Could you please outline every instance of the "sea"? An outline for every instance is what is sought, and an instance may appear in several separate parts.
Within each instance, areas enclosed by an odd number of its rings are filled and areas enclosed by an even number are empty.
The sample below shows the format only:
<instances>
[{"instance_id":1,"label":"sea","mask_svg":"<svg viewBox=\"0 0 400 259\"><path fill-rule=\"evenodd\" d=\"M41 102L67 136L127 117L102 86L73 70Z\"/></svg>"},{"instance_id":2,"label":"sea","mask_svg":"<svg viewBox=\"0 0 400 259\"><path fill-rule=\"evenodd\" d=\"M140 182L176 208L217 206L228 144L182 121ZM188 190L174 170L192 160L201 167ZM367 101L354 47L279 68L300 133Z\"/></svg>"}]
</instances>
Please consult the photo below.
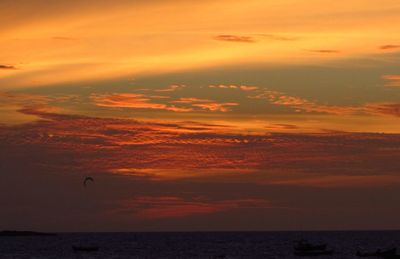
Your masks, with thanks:
<instances>
[{"instance_id":1,"label":"sea","mask_svg":"<svg viewBox=\"0 0 400 259\"><path fill-rule=\"evenodd\" d=\"M293 254L293 247L296 241L303 239L313 243L326 243L328 247L334 250L334 255L320 256L316 258L357 258L356 253L358 249L363 252L374 251L380 248L384 249L398 246L400 251L400 231L329 231L313 232L309 231L301 232L291 231L293 232L191 232L129 233L60 233L54 236L30 236L0 237L0 258L20 258L123 258L173 258L222 259L283 258L308 258L306 257L298 257ZM92 252L77 252L72 249L73 246L97 246L100 250Z\"/></svg>"}]
</instances>

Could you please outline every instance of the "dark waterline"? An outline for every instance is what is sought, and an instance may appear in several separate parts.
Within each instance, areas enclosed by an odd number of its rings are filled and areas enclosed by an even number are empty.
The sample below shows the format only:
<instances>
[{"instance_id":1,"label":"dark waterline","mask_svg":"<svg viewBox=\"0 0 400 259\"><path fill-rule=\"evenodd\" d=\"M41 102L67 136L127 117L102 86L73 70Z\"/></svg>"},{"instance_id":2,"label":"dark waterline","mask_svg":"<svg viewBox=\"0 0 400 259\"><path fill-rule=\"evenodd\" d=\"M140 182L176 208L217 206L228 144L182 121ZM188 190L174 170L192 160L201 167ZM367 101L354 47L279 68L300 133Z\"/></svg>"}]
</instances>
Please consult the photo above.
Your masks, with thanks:
<instances>
[{"instance_id":1,"label":"dark waterline","mask_svg":"<svg viewBox=\"0 0 400 259\"><path fill-rule=\"evenodd\" d=\"M293 245L296 240L305 239L317 243L327 243L329 247L335 250L335 254L331 256L321 256L317 258L357 258L355 255L357 250L368 251L374 251L379 248L400 247L400 231L289 231L285 232L157 232L135 233L59 233L55 236L26 236L0 237L0 258L233 258L305 258L293 256ZM71 246L95 246L100 248L98 252L74 252Z\"/></svg>"}]
</instances>

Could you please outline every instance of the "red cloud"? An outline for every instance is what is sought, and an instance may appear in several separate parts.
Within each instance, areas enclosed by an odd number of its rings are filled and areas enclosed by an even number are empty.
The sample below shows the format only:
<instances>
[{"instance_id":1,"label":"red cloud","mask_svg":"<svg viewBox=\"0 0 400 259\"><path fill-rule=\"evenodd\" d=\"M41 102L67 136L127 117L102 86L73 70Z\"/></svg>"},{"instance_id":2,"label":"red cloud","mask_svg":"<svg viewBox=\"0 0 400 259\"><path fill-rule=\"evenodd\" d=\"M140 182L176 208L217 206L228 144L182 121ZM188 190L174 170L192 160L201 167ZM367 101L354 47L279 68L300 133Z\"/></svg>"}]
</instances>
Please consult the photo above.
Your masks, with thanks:
<instances>
[{"instance_id":1,"label":"red cloud","mask_svg":"<svg viewBox=\"0 0 400 259\"><path fill-rule=\"evenodd\" d=\"M327 176L333 175L351 180L350 176L378 175L398 178L400 162L394 158L399 156L400 134L335 133L307 134L287 134L269 133L253 135L246 133L231 133L229 129L219 125L183 122L177 123L153 123L130 120L99 118L51 113L26 107L21 112L41 117L37 122L15 126L0 126L0 162L11 169L16 160L23 161L31 170L64 172L77 171L85 175L95 172L118 174L145 181L184 181L188 179L195 181L220 182L245 182L261 184L294 184L296 179L310 185L316 185ZM349 183L344 180L337 184Z\"/></svg>"},{"instance_id":2,"label":"red cloud","mask_svg":"<svg viewBox=\"0 0 400 259\"><path fill-rule=\"evenodd\" d=\"M258 199L244 199L232 200L212 201L199 198L189 200L172 196L153 197L147 196L137 197L124 203L122 209L117 212L131 213L139 218L147 219L170 218L179 218L193 216L193 215L210 214L234 209L253 208L271 208L270 204L264 200Z\"/></svg>"}]
</instances>

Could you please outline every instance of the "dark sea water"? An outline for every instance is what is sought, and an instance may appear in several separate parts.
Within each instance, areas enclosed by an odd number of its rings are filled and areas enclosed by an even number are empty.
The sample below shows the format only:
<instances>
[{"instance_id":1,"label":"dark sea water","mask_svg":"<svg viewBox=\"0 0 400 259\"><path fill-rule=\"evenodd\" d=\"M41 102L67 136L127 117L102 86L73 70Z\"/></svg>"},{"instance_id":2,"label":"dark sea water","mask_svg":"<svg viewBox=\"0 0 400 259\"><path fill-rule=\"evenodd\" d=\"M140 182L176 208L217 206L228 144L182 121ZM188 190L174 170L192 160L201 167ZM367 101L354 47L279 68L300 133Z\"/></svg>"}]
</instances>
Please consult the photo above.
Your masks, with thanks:
<instances>
[{"instance_id":1,"label":"dark sea water","mask_svg":"<svg viewBox=\"0 0 400 259\"><path fill-rule=\"evenodd\" d=\"M400 231L388 231L354 232L348 231L344 232L215 232L179 233L90 233L59 234L55 236L18 237L0 237L0 258L200 258L232 258L308 258L293 256L293 245L295 240L304 239L317 243L324 242L336 251L333 256L321 256L312 258L357 258L355 254L357 249L368 250L397 246L400 250ZM101 249L97 252L73 252L72 245L80 245L84 246L95 245Z\"/></svg>"}]
</instances>

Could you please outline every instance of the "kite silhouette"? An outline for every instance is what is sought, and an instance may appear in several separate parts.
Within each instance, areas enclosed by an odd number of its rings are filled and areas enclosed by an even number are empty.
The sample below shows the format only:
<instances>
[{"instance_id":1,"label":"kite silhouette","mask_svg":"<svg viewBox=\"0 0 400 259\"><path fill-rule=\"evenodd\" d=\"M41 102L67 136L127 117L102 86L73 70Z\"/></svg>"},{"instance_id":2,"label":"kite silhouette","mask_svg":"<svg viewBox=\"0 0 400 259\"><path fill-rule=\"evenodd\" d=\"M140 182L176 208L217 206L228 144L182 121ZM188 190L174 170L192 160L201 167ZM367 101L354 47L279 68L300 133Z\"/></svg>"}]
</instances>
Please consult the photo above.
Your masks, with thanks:
<instances>
[{"instance_id":1,"label":"kite silhouette","mask_svg":"<svg viewBox=\"0 0 400 259\"><path fill-rule=\"evenodd\" d=\"M86 188L87 186L87 184L89 181L94 182L94 179L91 177L86 177L83 182L84 187Z\"/></svg>"}]
</instances>

